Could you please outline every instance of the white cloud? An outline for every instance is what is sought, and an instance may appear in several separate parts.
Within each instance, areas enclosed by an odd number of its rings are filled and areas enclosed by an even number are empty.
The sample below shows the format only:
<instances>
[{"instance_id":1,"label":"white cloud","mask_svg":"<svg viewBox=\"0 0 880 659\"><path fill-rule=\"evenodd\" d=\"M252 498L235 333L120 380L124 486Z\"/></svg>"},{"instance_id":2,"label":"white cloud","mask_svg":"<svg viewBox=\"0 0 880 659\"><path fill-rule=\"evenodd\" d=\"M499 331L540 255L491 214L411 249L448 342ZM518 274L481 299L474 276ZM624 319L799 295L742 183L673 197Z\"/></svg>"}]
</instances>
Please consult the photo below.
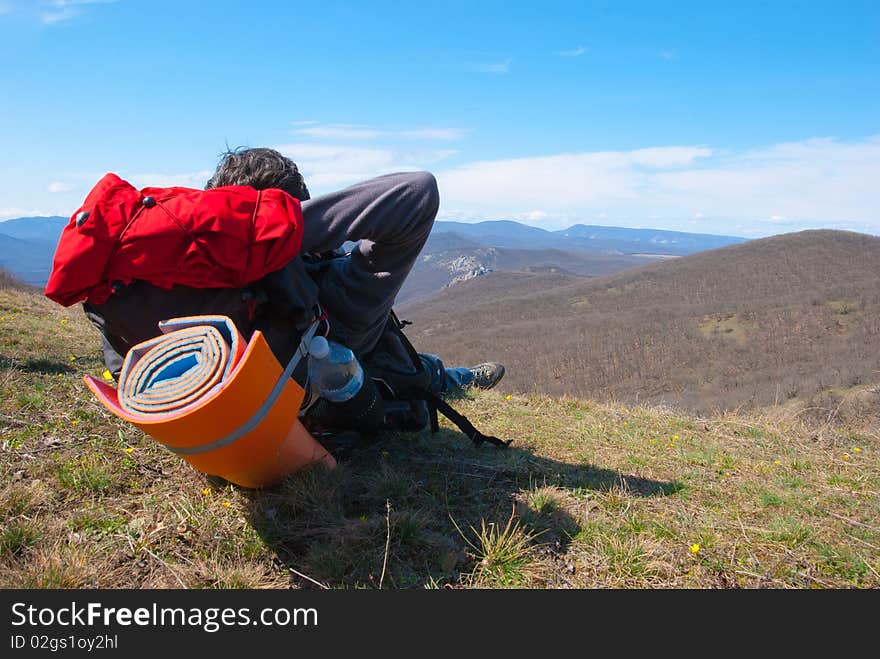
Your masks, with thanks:
<instances>
[{"instance_id":1,"label":"white cloud","mask_svg":"<svg viewBox=\"0 0 880 659\"><path fill-rule=\"evenodd\" d=\"M47 11L40 14L41 22L47 25L51 25L63 22L74 18L78 13L74 8L68 7L54 11Z\"/></svg>"},{"instance_id":2,"label":"white cloud","mask_svg":"<svg viewBox=\"0 0 880 659\"><path fill-rule=\"evenodd\" d=\"M506 74L510 72L512 61L510 58L502 61L475 63L468 65L469 70L480 73L497 74Z\"/></svg>"},{"instance_id":3,"label":"white cloud","mask_svg":"<svg viewBox=\"0 0 880 659\"><path fill-rule=\"evenodd\" d=\"M0 210L0 222L10 219L22 217L63 215L65 214L43 209L20 207L2 207ZM3 233L2 223L0 225L0 233Z\"/></svg>"},{"instance_id":4,"label":"white cloud","mask_svg":"<svg viewBox=\"0 0 880 659\"><path fill-rule=\"evenodd\" d=\"M69 192L76 188L74 184L66 182L60 182L56 181L49 184L46 190L51 193L60 193Z\"/></svg>"},{"instance_id":5,"label":"white cloud","mask_svg":"<svg viewBox=\"0 0 880 659\"><path fill-rule=\"evenodd\" d=\"M579 46L573 49L558 51L553 54L558 56L565 57L577 57L584 54L589 50L583 46Z\"/></svg>"},{"instance_id":6,"label":"white cloud","mask_svg":"<svg viewBox=\"0 0 880 659\"><path fill-rule=\"evenodd\" d=\"M112 4L117 0L47 0L43 4L52 8L40 13L40 19L43 23L48 25L60 23L74 18L79 15L81 11L80 7L87 5Z\"/></svg>"},{"instance_id":7,"label":"white cloud","mask_svg":"<svg viewBox=\"0 0 880 659\"><path fill-rule=\"evenodd\" d=\"M532 222L538 221L546 219L548 215L545 211L541 210L534 210L518 214L511 219L522 220L527 222L531 221Z\"/></svg>"},{"instance_id":8,"label":"white cloud","mask_svg":"<svg viewBox=\"0 0 880 659\"><path fill-rule=\"evenodd\" d=\"M189 188L202 189L207 181L214 172L205 170L197 172L177 174L148 173L144 174L134 174L129 177L119 174L132 185L139 189L146 187L185 187Z\"/></svg>"},{"instance_id":9,"label":"white cloud","mask_svg":"<svg viewBox=\"0 0 880 659\"><path fill-rule=\"evenodd\" d=\"M64 8L74 6L96 4L111 4L117 1L115 0L49 0L48 4L53 7Z\"/></svg>"},{"instance_id":10,"label":"white cloud","mask_svg":"<svg viewBox=\"0 0 880 659\"><path fill-rule=\"evenodd\" d=\"M736 224L748 227L747 235L769 235L782 227L792 230L811 227L843 228L880 234L880 203L876 183L880 178L880 135L849 144L828 138L780 144L744 151L721 151L702 146L674 146L622 151L572 153L506 160L473 162L436 173L444 202L473 218L492 219L527 215L538 200L546 216L540 220L544 226L558 226L561 218L573 215L585 218L606 212L608 224L632 223L654 215L667 229L685 225L687 218L696 218L706 232L729 233ZM772 224L763 218L779 217Z\"/></svg>"},{"instance_id":11,"label":"white cloud","mask_svg":"<svg viewBox=\"0 0 880 659\"><path fill-rule=\"evenodd\" d=\"M662 59L666 60L670 60L675 59L675 55L672 51L666 50L658 52L657 56Z\"/></svg>"},{"instance_id":12,"label":"white cloud","mask_svg":"<svg viewBox=\"0 0 880 659\"><path fill-rule=\"evenodd\" d=\"M445 141L455 141L463 138L465 134L464 130L452 128L422 128L399 131L397 134L403 137L414 139L419 139Z\"/></svg>"},{"instance_id":13,"label":"white cloud","mask_svg":"<svg viewBox=\"0 0 880 659\"><path fill-rule=\"evenodd\" d=\"M318 139L367 141L381 138L386 139L402 138L406 139L425 140L451 141L460 139L465 135L463 130L451 128L424 128L393 130L382 130L360 125L348 124L328 124L324 125L314 121L296 123L297 128L292 131L294 135Z\"/></svg>"},{"instance_id":14,"label":"white cloud","mask_svg":"<svg viewBox=\"0 0 880 659\"><path fill-rule=\"evenodd\" d=\"M678 167L690 164L696 159L708 156L712 152L703 147L667 147L644 149L626 152L599 152L575 153L509 160L473 162L439 174L446 195L459 196L480 204L500 204L505 207L504 212L522 212L521 204L531 200L526 207L532 207L537 194L542 201L549 200L557 210L591 204L605 204L608 200L629 201L638 199L642 182L652 174L644 169Z\"/></svg>"},{"instance_id":15,"label":"white cloud","mask_svg":"<svg viewBox=\"0 0 880 659\"><path fill-rule=\"evenodd\" d=\"M323 125L317 124L313 124L293 130L294 134L320 139L363 140L372 140L382 135L381 131L375 130L360 126L345 124Z\"/></svg>"},{"instance_id":16,"label":"white cloud","mask_svg":"<svg viewBox=\"0 0 880 659\"><path fill-rule=\"evenodd\" d=\"M372 177L397 171L410 171L424 169L454 155L457 151L449 149L398 149L375 147L354 147L346 145L321 143L293 143L273 147L297 163L313 195L327 192L340 186L357 182Z\"/></svg>"}]
</instances>

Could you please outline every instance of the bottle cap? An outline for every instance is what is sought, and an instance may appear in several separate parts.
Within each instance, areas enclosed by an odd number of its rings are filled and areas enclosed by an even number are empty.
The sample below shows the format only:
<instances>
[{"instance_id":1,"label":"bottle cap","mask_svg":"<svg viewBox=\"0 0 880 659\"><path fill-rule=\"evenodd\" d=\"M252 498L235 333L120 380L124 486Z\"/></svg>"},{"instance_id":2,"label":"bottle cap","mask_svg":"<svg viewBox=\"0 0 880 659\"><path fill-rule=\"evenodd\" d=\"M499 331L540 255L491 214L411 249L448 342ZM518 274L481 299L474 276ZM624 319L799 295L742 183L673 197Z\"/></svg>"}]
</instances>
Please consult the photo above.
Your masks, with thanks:
<instances>
[{"instance_id":1,"label":"bottle cap","mask_svg":"<svg viewBox=\"0 0 880 659\"><path fill-rule=\"evenodd\" d=\"M324 359L329 353L329 344L326 338L320 335L312 338L309 347L309 353L318 359Z\"/></svg>"}]
</instances>

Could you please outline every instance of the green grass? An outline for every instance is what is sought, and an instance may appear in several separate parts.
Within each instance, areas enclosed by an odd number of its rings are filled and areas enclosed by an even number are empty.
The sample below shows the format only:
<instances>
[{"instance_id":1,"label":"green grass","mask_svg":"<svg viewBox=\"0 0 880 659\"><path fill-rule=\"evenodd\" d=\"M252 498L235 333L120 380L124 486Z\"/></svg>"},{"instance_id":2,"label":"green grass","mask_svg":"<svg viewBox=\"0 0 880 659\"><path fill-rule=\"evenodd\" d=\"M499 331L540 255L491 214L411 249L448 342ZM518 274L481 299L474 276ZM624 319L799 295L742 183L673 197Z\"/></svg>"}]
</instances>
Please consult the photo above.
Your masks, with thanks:
<instances>
[{"instance_id":1,"label":"green grass","mask_svg":"<svg viewBox=\"0 0 880 659\"><path fill-rule=\"evenodd\" d=\"M16 520L4 528L0 534L0 556L13 558L20 557L25 550L35 544L39 539L40 535L39 530L29 523Z\"/></svg>"},{"instance_id":2,"label":"green grass","mask_svg":"<svg viewBox=\"0 0 880 659\"><path fill-rule=\"evenodd\" d=\"M525 585L532 562L533 544L537 534L525 529L513 511L505 523L491 522L481 519L479 529L470 526L469 533L462 531L456 523L456 528L471 548L471 555L476 564L473 570L466 578L470 584L479 587L521 587Z\"/></svg>"},{"instance_id":3,"label":"green grass","mask_svg":"<svg viewBox=\"0 0 880 659\"><path fill-rule=\"evenodd\" d=\"M252 492L200 474L140 431L105 412L84 387L80 377L103 371L95 330L78 314L25 292L0 289L0 588L379 588L530 588L880 588L880 439L874 426L815 425L771 411L697 418L668 410L526 394L472 393L453 402L482 431L515 441L509 449L477 448L445 422L440 433L391 434L354 453L331 472L307 468L270 489Z\"/></svg>"},{"instance_id":4,"label":"green grass","mask_svg":"<svg viewBox=\"0 0 880 659\"><path fill-rule=\"evenodd\" d=\"M87 455L78 459L62 462L57 469L57 475L58 481L62 487L81 492L88 491L99 493L110 489L113 484L113 478L110 472L101 464L96 462Z\"/></svg>"}]
</instances>

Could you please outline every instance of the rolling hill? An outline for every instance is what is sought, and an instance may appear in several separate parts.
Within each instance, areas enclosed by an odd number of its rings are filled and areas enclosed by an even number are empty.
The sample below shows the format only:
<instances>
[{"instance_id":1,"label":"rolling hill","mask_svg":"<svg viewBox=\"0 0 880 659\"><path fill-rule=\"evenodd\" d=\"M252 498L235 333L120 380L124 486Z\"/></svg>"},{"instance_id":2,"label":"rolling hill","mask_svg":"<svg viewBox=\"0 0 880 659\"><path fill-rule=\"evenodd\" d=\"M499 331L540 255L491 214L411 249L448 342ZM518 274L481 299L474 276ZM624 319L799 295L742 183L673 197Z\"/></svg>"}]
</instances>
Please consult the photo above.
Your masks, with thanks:
<instances>
[{"instance_id":1,"label":"rolling hill","mask_svg":"<svg viewBox=\"0 0 880 659\"><path fill-rule=\"evenodd\" d=\"M807 406L817 396L875 397L880 372L880 238L842 231L805 231L730 246L590 280L559 273L500 272L462 283L432 298L400 306L399 314L415 323L408 332L418 349L440 354L448 365L498 359L509 367L501 388L508 391L537 392L675 405L698 412L782 403Z\"/></svg>"}]
</instances>

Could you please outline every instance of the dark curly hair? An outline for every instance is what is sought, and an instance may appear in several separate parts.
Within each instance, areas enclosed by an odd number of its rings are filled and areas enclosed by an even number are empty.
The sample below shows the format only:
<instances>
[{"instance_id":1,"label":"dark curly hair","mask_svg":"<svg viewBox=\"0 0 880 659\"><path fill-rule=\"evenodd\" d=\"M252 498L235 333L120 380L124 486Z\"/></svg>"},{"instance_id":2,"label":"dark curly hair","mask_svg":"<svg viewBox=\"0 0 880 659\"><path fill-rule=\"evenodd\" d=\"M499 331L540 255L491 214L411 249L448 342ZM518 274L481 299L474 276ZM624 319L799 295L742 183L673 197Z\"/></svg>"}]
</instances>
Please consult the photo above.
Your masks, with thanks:
<instances>
[{"instance_id":1,"label":"dark curly hair","mask_svg":"<svg viewBox=\"0 0 880 659\"><path fill-rule=\"evenodd\" d=\"M213 175L206 184L206 189L230 185L246 185L257 189L278 188L303 202L311 198L303 178L294 162L277 151L269 148L239 148L222 154L218 165Z\"/></svg>"}]
</instances>

